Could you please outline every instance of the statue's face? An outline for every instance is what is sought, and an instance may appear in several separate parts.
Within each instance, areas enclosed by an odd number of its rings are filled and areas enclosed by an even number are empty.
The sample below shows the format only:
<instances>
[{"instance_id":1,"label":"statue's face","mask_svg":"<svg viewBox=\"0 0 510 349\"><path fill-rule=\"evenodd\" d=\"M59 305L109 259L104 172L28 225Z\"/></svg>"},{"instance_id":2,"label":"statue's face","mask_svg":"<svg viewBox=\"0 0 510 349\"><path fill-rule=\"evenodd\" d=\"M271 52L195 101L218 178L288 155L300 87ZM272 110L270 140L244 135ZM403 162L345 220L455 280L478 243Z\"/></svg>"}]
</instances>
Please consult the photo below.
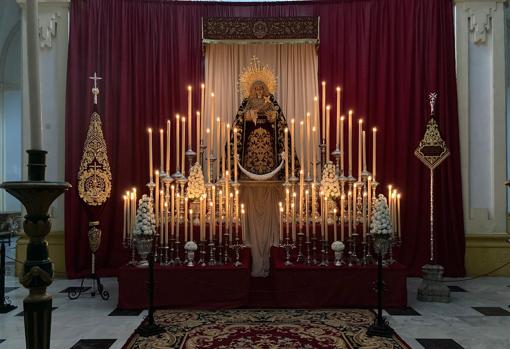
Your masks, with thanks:
<instances>
[{"instance_id":1,"label":"statue's face","mask_svg":"<svg viewBox=\"0 0 510 349\"><path fill-rule=\"evenodd\" d=\"M256 86L255 84L255 91L257 98L261 98L263 97L264 89L262 85L261 84L257 84Z\"/></svg>"}]
</instances>

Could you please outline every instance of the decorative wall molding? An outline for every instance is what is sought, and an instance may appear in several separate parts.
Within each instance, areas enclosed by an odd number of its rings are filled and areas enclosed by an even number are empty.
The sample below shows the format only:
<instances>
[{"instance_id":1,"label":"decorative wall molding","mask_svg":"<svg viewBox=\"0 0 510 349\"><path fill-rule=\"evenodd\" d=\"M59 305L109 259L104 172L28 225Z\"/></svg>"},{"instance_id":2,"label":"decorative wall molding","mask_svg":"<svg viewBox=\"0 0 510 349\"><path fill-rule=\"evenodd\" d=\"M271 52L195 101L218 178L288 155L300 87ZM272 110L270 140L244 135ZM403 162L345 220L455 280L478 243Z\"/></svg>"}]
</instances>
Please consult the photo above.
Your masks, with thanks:
<instances>
[{"instance_id":1,"label":"decorative wall molding","mask_svg":"<svg viewBox=\"0 0 510 349\"><path fill-rule=\"evenodd\" d=\"M468 22L468 27L471 34L471 38L476 45L486 44L487 40L487 35L491 32L492 28L492 16L496 9L496 2L494 2L494 6L489 5L486 3L473 3L466 7L466 10L468 14L467 18Z\"/></svg>"},{"instance_id":2,"label":"decorative wall molding","mask_svg":"<svg viewBox=\"0 0 510 349\"><path fill-rule=\"evenodd\" d=\"M62 17L59 11L47 15L41 14L39 16L39 30L40 48L52 48L52 39L56 36L57 32L58 18Z\"/></svg>"}]
</instances>

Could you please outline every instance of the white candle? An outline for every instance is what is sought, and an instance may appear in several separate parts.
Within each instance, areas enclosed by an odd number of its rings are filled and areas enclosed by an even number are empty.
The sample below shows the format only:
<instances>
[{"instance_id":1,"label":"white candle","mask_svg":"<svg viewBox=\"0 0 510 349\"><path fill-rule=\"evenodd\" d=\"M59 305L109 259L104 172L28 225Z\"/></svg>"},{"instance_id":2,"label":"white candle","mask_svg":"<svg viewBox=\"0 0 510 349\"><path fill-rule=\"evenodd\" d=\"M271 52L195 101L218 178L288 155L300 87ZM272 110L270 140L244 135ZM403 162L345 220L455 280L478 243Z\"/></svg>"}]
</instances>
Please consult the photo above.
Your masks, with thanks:
<instances>
[{"instance_id":1,"label":"white candle","mask_svg":"<svg viewBox=\"0 0 510 349\"><path fill-rule=\"evenodd\" d=\"M171 203L171 215L170 213L171 221L171 236L173 240L175 237L175 186L173 185L171 185L171 199L170 197ZM167 243L168 245L168 241L167 239Z\"/></svg>"},{"instance_id":2,"label":"white candle","mask_svg":"<svg viewBox=\"0 0 510 349\"><path fill-rule=\"evenodd\" d=\"M205 100L205 84L203 83L201 83L201 87L200 110L200 115L205 118L204 110Z\"/></svg>"},{"instance_id":3,"label":"white candle","mask_svg":"<svg viewBox=\"0 0 510 349\"><path fill-rule=\"evenodd\" d=\"M281 201L279 204L279 233L280 243L283 243L283 219L282 217L283 209Z\"/></svg>"},{"instance_id":4,"label":"white candle","mask_svg":"<svg viewBox=\"0 0 510 349\"><path fill-rule=\"evenodd\" d=\"M401 237L401 224L400 205L401 193L398 193L397 196L397 220L398 220L397 224L398 230L397 228L399 240Z\"/></svg>"},{"instance_id":5,"label":"white candle","mask_svg":"<svg viewBox=\"0 0 510 349\"><path fill-rule=\"evenodd\" d=\"M309 239L309 192L307 189L305 192L305 228L306 240L308 243Z\"/></svg>"},{"instance_id":6,"label":"white candle","mask_svg":"<svg viewBox=\"0 0 510 349\"><path fill-rule=\"evenodd\" d=\"M227 177L229 182L230 180L231 167L230 150L230 125L231 124L227 123L226 128L226 138L227 156L227 166L229 173L228 177Z\"/></svg>"},{"instance_id":7,"label":"white candle","mask_svg":"<svg viewBox=\"0 0 510 349\"><path fill-rule=\"evenodd\" d=\"M163 129L159 129L160 137L160 170L163 171L164 171L164 131Z\"/></svg>"},{"instance_id":8,"label":"white candle","mask_svg":"<svg viewBox=\"0 0 510 349\"><path fill-rule=\"evenodd\" d=\"M196 114L196 145L197 163L200 159L200 155L201 149L200 149L201 129L201 115L199 111L197 111Z\"/></svg>"},{"instance_id":9,"label":"white candle","mask_svg":"<svg viewBox=\"0 0 510 349\"><path fill-rule=\"evenodd\" d=\"M177 241L180 241L179 231L180 225L180 209L181 203L180 198L180 194L181 193L177 192L176 197L176 221L175 219L176 232L175 237Z\"/></svg>"},{"instance_id":10,"label":"white candle","mask_svg":"<svg viewBox=\"0 0 510 349\"><path fill-rule=\"evenodd\" d=\"M333 222L334 228L334 241L338 241L337 236L337 210L335 207L333 210L333 218L334 224Z\"/></svg>"},{"instance_id":11,"label":"white candle","mask_svg":"<svg viewBox=\"0 0 510 349\"><path fill-rule=\"evenodd\" d=\"M306 173L307 178L310 178L311 173L310 172L310 167L311 157L310 153L312 149L310 141L311 133L310 113L306 113L306 140L305 144L306 152L305 167L307 172Z\"/></svg>"},{"instance_id":12,"label":"white candle","mask_svg":"<svg viewBox=\"0 0 510 349\"><path fill-rule=\"evenodd\" d=\"M348 215L348 235L350 239L352 236L352 223L353 218L351 204L352 197L352 193L353 192L349 191L347 200L348 204L347 217Z\"/></svg>"},{"instance_id":13,"label":"white candle","mask_svg":"<svg viewBox=\"0 0 510 349\"><path fill-rule=\"evenodd\" d=\"M371 216L372 212L372 178L370 175L367 180L367 204L368 210L367 221L367 225L368 233L370 233Z\"/></svg>"},{"instance_id":14,"label":"white candle","mask_svg":"<svg viewBox=\"0 0 510 349\"><path fill-rule=\"evenodd\" d=\"M316 159L317 154L315 149L316 147L315 142L316 138L315 131L316 133L316 128L315 125L312 129L312 159L313 179L314 183L317 179L317 172L316 174L317 166L317 157Z\"/></svg>"},{"instance_id":15,"label":"white candle","mask_svg":"<svg viewBox=\"0 0 510 349\"><path fill-rule=\"evenodd\" d=\"M212 223L210 229L212 228L212 230L210 233L210 238L211 242L214 238L216 229L216 198L215 187L213 184L212 189L212 204L211 213Z\"/></svg>"},{"instance_id":16,"label":"white candle","mask_svg":"<svg viewBox=\"0 0 510 349\"><path fill-rule=\"evenodd\" d=\"M233 131L234 133L234 140L233 144L234 150L234 182L237 183L238 174L237 157L237 129L235 126Z\"/></svg>"},{"instance_id":17,"label":"white candle","mask_svg":"<svg viewBox=\"0 0 510 349\"><path fill-rule=\"evenodd\" d=\"M189 241L194 241L193 236L193 209L189 209L189 218L190 222L189 227Z\"/></svg>"},{"instance_id":18,"label":"white candle","mask_svg":"<svg viewBox=\"0 0 510 349\"><path fill-rule=\"evenodd\" d=\"M291 178L294 178L295 176L295 160L294 162L295 154L294 155L295 148L295 118L291 119L291 165Z\"/></svg>"},{"instance_id":19,"label":"white candle","mask_svg":"<svg viewBox=\"0 0 510 349\"><path fill-rule=\"evenodd\" d=\"M322 118L322 136L323 142L325 139L325 137L326 131L325 129L326 125L326 83L325 81L322 81L322 110L321 114Z\"/></svg>"},{"instance_id":20,"label":"white candle","mask_svg":"<svg viewBox=\"0 0 510 349\"><path fill-rule=\"evenodd\" d=\"M342 88L338 87L336 89L336 115L336 148L334 149L339 149L340 137L339 138L340 132L340 97L341 89Z\"/></svg>"},{"instance_id":21,"label":"white candle","mask_svg":"<svg viewBox=\"0 0 510 349\"><path fill-rule=\"evenodd\" d=\"M311 185L311 197L312 195L311 201L312 199L311 206L312 206L311 213L312 233L312 237L315 238L316 238L316 227L315 223L316 223L315 219L316 209L316 200L315 185L313 182Z\"/></svg>"},{"instance_id":22,"label":"white candle","mask_svg":"<svg viewBox=\"0 0 510 349\"><path fill-rule=\"evenodd\" d=\"M348 118L348 152L349 172L349 177L352 177L352 129L352 117L353 111L349 109Z\"/></svg>"},{"instance_id":23,"label":"white candle","mask_svg":"<svg viewBox=\"0 0 510 349\"><path fill-rule=\"evenodd\" d=\"M152 147L152 129L150 128L148 128L149 142L149 167L150 179L150 183L153 183L153 166Z\"/></svg>"},{"instance_id":24,"label":"white candle","mask_svg":"<svg viewBox=\"0 0 510 349\"><path fill-rule=\"evenodd\" d=\"M290 193L289 189L286 189L285 213L286 227L286 238L287 240L290 239L289 233L290 221Z\"/></svg>"},{"instance_id":25,"label":"white candle","mask_svg":"<svg viewBox=\"0 0 510 349\"><path fill-rule=\"evenodd\" d=\"M392 184L388 185L388 196L387 198L388 208L391 213L391 197L392 189L392 185L390 185Z\"/></svg>"},{"instance_id":26,"label":"white candle","mask_svg":"<svg viewBox=\"0 0 510 349\"><path fill-rule=\"evenodd\" d=\"M164 246L168 246L168 231L169 215L171 214L169 211L169 201L168 203L169 195L168 191L169 189L167 184L165 192L165 208L167 213L165 214L164 229Z\"/></svg>"},{"instance_id":27,"label":"white candle","mask_svg":"<svg viewBox=\"0 0 510 349\"><path fill-rule=\"evenodd\" d=\"M326 108L326 161L329 161L330 159L330 109L331 109L329 105Z\"/></svg>"},{"instance_id":28,"label":"white candle","mask_svg":"<svg viewBox=\"0 0 510 349\"><path fill-rule=\"evenodd\" d=\"M160 225L159 224L159 180L159 172L157 169L155 172L155 208L156 216L155 214L156 226Z\"/></svg>"},{"instance_id":29,"label":"white candle","mask_svg":"<svg viewBox=\"0 0 510 349\"><path fill-rule=\"evenodd\" d=\"M179 129L180 127L180 115L178 114L176 114L176 155L175 159L176 163L176 172L180 172L180 160L179 162L180 156L180 141L179 143L180 137Z\"/></svg>"},{"instance_id":30,"label":"white candle","mask_svg":"<svg viewBox=\"0 0 510 349\"><path fill-rule=\"evenodd\" d=\"M188 198L186 197L184 197L184 213L183 211L184 219L184 241L188 241L192 240L192 236L187 236L188 232L187 233L188 219L188 214L187 216L188 210Z\"/></svg>"},{"instance_id":31,"label":"white candle","mask_svg":"<svg viewBox=\"0 0 510 349\"><path fill-rule=\"evenodd\" d=\"M304 150L305 146L304 139L305 130L304 129L304 123L302 120L300 123L300 153L301 169L303 172L304 175L305 166L304 165L306 161L305 162L304 153L305 155Z\"/></svg>"},{"instance_id":32,"label":"white candle","mask_svg":"<svg viewBox=\"0 0 510 349\"><path fill-rule=\"evenodd\" d=\"M295 243L296 239L296 192L293 192L292 198L292 202L291 206L292 210L292 239Z\"/></svg>"},{"instance_id":33,"label":"white candle","mask_svg":"<svg viewBox=\"0 0 510 349\"><path fill-rule=\"evenodd\" d=\"M221 147L220 143L221 131L221 122L219 117L216 119L217 123L217 129L216 136L217 134L216 157L216 179L218 180L220 177L220 165L221 155L220 151Z\"/></svg>"},{"instance_id":34,"label":"white candle","mask_svg":"<svg viewBox=\"0 0 510 349\"><path fill-rule=\"evenodd\" d=\"M27 21L26 28L28 67L28 87L30 120L30 131L31 149L36 150L42 150L42 118L40 98L39 56L39 31L38 8L38 0L30 0L26 2L27 9L26 20Z\"/></svg>"},{"instance_id":35,"label":"white candle","mask_svg":"<svg viewBox=\"0 0 510 349\"><path fill-rule=\"evenodd\" d=\"M363 230L363 241L366 242L367 226L367 192L365 191L363 192L362 203L362 210Z\"/></svg>"},{"instance_id":36,"label":"white candle","mask_svg":"<svg viewBox=\"0 0 510 349\"><path fill-rule=\"evenodd\" d=\"M163 243L162 239L164 238L164 227L163 220L165 215L164 214L164 205L165 204L161 205L161 213L160 211L161 219L161 224L159 225L160 231L160 244L164 244ZM162 190L160 194L162 194L161 196L163 196L163 191Z\"/></svg>"},{"instance_id":37,"label":"white candle","mask_svg":"<svg viewBox=\"0 0 510 349\"><path fill-rule=\"evenodd\" d=\"M359 118L358 125L359 123L358 132L359 130L358 135L358 182L361 182L362 164L362 128L363 120Z\"/></svg>"},{"instance_id":38,"label":"white candle","mask_svg":"<svg viewBox=\"0 0 510 349\"><path fill-rule=\"evenodd\" d=\"M373 140L372 159L372 174L373 180L375 183L376 179L376 138L377 128L375 127L372 129L373 133Z\"/></svg>"},{"instance_id":39,"label":"white candle","mask_svg":"<svg viewBox=\"0 0 510 349\"><path fill-rule=\"evenodd\" d=\"M211 171L210 164L210 160L212 152L211 153L212 139L210 132L210 129L208 128L207 127L206 132L208 139L208 146L209 154L207 157L207 173L208 183L211 183L211 176L210 169Z\"/></svg>"},{"instance_id":40,"label":"white candle","mask_svg":"<svg viewBox=\"0 0 510 349\"><path fill-rule=\"evenodd\" d=\"M192 143L192 88L193 87L189 86L187 87L188 93L188 111L187 116L188 124L188 149L191 149Z\"/></svg>"},{"instance_id":41,"label":"white candle","mask_svg":"<svg viewBox=\"0 0 510 349\"><path fill-rule=\"evenodd\" d=\"M313 127L314 127L318 130L320 130L319 118L318 113L319 115L318 98L316 95L314 98L314 103L313 114L314 112L313 119ZM312 148L313 152L316 152L316 150ZM320 139L320 134L319 137Z\"/></svg>"},{"instance_id":42,"label":"white candle","mask_svg":"<svg viewBox=\"0 0 510 349\"><path fill-rule=\"evenodd\" d=\"M327 243L328 239L328 205L327 200L328 202L328 197L326 196L324 196L324 236L323 238Z\"/></svg>"},{"instance_id":43,"label":"white candle","mask_svg":"<svg viewBox=\"0 0 510 349\"><path fill-rule=\"evenodd\" d=\"M363 150L363 170L365 173L367 168L366 165L366 131L362 131Z\"/></svg>"},{"instance_id":44,"label":"white candle","mask_svg":"<svg viewBox=\"0 0 510 349\"><path fill-rule=\"evenodd\" d=\"M285 182L288 182L289 178L289 168L288 163L289 159L288 144L288 128L285 128L284 131L284 150L286 159L285 164Z\"/></svg>"},{"instance_id":45,"label":"white candle","mask_svg":"<svg viewBox=\"0 0 510 349\"><path fill-rule=\"evenodd\" d=\"M218 238L220 246L222 242L222 216L223 212L222 205L222 190L220 190L219 193L219 212L218 221L219 227L218 234L219 238Z\"/></svg>"},{"instance_id":46,"label":"white candle","mask_svg":"<svg viewBox=\"0 0 510 349\"><path fill-rule=\"evenodd\" d=\"M167 138L166 161L166 171L167 175L170 175L170 136L171 124L170 120L167 120Z\"/></svg>"},{"instance_id":47,"label":"white candle","mask_svg":"<svg viewBox=\"0 0 510 349\"><path fill-rule=\"evenodd\" d=\"M341 241L344 241L344 222L345 224L344 217L344 207L345 195L342 195L341 197L340 210L340 221Z\"/></svg>"},{"instance_id":48,"label":"white candle","mask_svg":"<svg viewBox=\"0 0 510 349\"><path fill-rule=\"evenodd\" d=\"M344 116L341 116L340 121L340 169L341 175L344 175L344 140L343 136L344 132Z\"/></svg>"},{"instance_id":49,"label":"white candle","mask_svg":"<svg viewBox=\"0 0 510 349\"><path fill-rule=\"evenodd\" d=\"M185 154L186 150L185 149L186 123L186 118L184 117L181 118L182 124L182 144L181 142L182 147L181 152L182 158L181 168L182 166L182 173L184 176L186 172L185 161Z\"/></svg>"}]
</instances>

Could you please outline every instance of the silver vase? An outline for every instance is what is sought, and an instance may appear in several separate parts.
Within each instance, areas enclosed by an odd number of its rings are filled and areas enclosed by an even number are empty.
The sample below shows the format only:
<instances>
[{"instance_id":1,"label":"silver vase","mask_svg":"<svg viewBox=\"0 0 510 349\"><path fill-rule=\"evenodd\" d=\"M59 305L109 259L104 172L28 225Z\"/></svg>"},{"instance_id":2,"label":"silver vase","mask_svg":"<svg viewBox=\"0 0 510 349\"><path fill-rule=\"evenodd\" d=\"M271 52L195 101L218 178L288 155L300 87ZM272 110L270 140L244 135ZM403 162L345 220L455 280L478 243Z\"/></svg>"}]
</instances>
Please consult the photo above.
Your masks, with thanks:
<instances>
[{"instance_id":1,"label":"silver vase","mask_svg":"<svg viewBox=\"0 0 510 349\"><path fill-rule=\"evenodd\" d=\"M141 260L138 266L143 267L147 267L148 265L147 257L151 249L152 245L152 238L144 238L140 237L135 239L136 248Z\"/></svg>"}]
</instances>

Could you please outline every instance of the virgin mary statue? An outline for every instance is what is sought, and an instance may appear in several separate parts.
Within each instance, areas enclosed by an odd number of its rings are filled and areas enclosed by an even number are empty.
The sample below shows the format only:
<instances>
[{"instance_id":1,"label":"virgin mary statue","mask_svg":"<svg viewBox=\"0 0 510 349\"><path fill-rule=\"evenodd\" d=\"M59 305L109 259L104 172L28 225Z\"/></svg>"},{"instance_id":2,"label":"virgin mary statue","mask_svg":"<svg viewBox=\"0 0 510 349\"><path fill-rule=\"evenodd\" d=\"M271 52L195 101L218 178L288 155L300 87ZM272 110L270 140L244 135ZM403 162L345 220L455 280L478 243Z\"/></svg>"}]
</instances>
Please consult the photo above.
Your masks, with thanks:
<instances>
[{"instance_id":1,"label":"virgin mary statue","mask_svg":"<svg viewBox=\"0 0 510 349\"><path fill-rule=\"evenodd\" d=\"M269 67L261 65L257 58L253 57L251 63L241 74L239 84L243 99L232 126L237 129L237 143L240 169L246 177L256 180L264 180L272 178L281 178L285 175L282 170L284 162L284 131L287 126L287 122L281 108L273 95L276 88L276 76ZM290 151L290 133L289 131L288 148Z\"/></svg>"}]
</instances>

